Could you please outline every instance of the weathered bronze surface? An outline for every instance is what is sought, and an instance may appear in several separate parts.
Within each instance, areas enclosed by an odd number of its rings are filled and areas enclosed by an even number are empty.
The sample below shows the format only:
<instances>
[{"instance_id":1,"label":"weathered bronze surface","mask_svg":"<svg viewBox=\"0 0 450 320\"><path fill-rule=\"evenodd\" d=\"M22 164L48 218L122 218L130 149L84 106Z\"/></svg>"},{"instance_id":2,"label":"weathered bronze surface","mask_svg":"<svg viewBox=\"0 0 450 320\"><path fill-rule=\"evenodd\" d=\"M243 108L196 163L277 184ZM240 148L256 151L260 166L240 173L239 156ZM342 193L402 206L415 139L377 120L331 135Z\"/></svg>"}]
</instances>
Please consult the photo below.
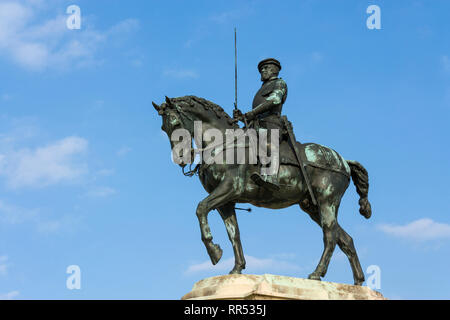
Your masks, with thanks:
<instances>
[{"instance_id":1,"label":"weathered bronze surface","mask_svg":"<svg viewBox=\"0 0 450 320\"><path fill-rule=\"evenodd\" d=\"M352 178L359 196L360 212L366 219L371 217L371 208L368 198L368 173L362 165L355 161L346 160L335 151L327 147L313 143L301 144L295 141L295 153L289 140L288 128L285 127L281 118L282 106L286 99L287 87L284 81L277 77L282 65L274 59L265 59L257 66L261 73L262 87L255 96L253 109L245 114L236 109L232 118L219 106L205 99L193 96L170 98L160 105L152 103L162 118L162 128L170 139L175 129L185 128L194 138L194 121L201 121L203 125L201 135L208 129L215 128L225 135L226 129L239 129L236 118L246 123L248 128L280 129L280 160L278 173L275 180L267 180L259 175L259 164L200 163L186 175L191 176L197 172L203 186L209 195L198 204L196 214L199 222L202 240L213 264L217 263L222 257L222 250L219 245L214 243L208 222L208 215L211 210L217 209L223 219L235 256L235 265L229 274L238 274L246 267L235 210L236 203L249 203L255 206L276 209L298 205L323 229L324 250L316 269L309 275L309 279L319 280L325 276L332 254L337 244L350 260L355 285L361 285L364 281L364 275L352 239L337 222L338 209L342 198ZM208 149L215 141L202 141L200 149ZM305 164L304 173L299 162ZM311 193L315 196L317 203L312 200ZM187 163L180 163L181 168L185 167ZM309 180L311 192L308 189L307 180ZM175 144L170 140L172 149ZM296 152L301 159L297 160Z\"/></svg>"}]
</instances>

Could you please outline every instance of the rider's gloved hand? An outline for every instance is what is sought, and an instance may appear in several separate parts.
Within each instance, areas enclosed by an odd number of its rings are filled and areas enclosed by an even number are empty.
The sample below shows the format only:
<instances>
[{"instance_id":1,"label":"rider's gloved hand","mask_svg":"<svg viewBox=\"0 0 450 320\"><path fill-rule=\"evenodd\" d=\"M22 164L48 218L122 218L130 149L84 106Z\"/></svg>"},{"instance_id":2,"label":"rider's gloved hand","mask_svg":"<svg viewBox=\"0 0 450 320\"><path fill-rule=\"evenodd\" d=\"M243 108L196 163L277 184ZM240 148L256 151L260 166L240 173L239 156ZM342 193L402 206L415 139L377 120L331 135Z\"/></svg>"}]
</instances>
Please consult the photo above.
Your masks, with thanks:
<instances>
[{"instance_id":1,"label":"rider's gloved hand","mask_svg":"<svg viewBox=\"0 0 450 320\"><path fill-rule=\"evenodd\" d=\"M249 121L253 120L255 117L254 113L251 111L246 113L245 113L244 117Z\"/></svg>"}]
</instances>

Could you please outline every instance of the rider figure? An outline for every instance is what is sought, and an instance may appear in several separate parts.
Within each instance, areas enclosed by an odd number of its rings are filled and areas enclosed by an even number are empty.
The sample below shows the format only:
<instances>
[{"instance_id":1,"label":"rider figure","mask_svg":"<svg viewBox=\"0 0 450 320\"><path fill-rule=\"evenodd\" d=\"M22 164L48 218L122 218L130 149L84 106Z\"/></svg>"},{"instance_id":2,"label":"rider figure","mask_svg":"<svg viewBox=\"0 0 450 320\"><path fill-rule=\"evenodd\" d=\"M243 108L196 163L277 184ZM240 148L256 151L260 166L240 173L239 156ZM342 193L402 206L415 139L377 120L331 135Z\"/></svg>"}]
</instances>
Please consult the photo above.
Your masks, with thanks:
<instances>
[{"instance_id":1,"label":"rider figure","mask_svg":"<svg viewBox=\"0 0 450 320\"><path fill-rule=\"evenodd\" d=\"M267 129L269 133L271 129L279 129L280 136L283 128L283 123L280 117L283 105L287 96L287 86L284 80L277 77L281 69L281 65L279 61L272 58L261 60L258 65L258 69L261 75L262 86L256 94L253 101L252 110L243 115L240 110L234 110L233 114L234 118L244 121L244 119L251 122L251 126L257 130L262 129ZM251 176L252 180L259 185L267 188L273 191L279 190L278 175L279 157L276 157L276 173L271 175L254 173ZM270 133L267 140L270 141Z\"/></svg>"}]
</instances>

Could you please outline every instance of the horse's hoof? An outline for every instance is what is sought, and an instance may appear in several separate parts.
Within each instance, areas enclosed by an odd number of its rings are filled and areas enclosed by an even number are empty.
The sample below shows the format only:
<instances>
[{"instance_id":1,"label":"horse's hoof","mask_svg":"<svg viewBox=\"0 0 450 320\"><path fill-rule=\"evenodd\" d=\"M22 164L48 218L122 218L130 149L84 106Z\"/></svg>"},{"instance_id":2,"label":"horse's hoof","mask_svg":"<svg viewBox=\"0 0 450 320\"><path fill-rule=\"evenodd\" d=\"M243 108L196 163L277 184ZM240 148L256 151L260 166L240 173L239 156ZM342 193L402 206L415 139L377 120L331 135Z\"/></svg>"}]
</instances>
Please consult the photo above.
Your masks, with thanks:
<instances>
[{"instance_id":1,"label":"horse's hoof","mask_svg":"<svg viewBox=\"0 0 450 320\"><path fill-rule=\"evenodd\" d=\"M321 281L321 279L319 275L315 273L313 273L309 275L308 278L310 280L314 280Z\"/></svg>"},{"instance_id":2,"label":"horse's hoof","mask_svg":"<svg viewBox=\"0 0 450 320\"><path fill-rule=\"evenodd\" d=\"M213 247L209 253L212 264L215 265L219 262L222 256L223 252L219 245L215 244L214 243Z\"/></svg>"},{"instance_id":3,"label":"horse's hoof","mask_svg":"<svg viewBox=\"0 0 450 320\"><path fill-rule=\"evenodd\" d=\"M241 269L237 268L233 268L229 273L230 274L242 274Z\"/></svg>"},{"instance_id":4,"label":"horse's hoof","mask_svg":"<svg viewBox=\"0 0 450 320\"><path fill-rule=\"evenodd\" d=\"M360 281L362 280L355 280L354 285L357 286L362 286L362 285L364 282L364 280Z\"/></svg>"}]
</instances>

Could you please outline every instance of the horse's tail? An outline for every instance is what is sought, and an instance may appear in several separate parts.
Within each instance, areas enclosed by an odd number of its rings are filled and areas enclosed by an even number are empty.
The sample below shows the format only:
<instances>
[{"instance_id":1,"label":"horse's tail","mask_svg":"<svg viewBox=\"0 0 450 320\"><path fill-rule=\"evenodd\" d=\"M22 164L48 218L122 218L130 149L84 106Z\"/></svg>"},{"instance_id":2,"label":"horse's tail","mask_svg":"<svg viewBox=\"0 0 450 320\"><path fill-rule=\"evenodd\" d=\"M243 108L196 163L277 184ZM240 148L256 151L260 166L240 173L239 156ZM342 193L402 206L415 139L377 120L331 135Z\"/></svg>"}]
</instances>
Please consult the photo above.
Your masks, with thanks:
<instances>
[{"instance_id":1,"label":"horse's tail","mask_svg":"<svg viewBox=\"0 0 450 320\"><path fill-rule=\"evenodd\" d=\"M359 202L360 207L359 211L361 215L363 215L368 220L371 216L372 212L370 202L368 201L369 179L367 170L362 166L359 162L350 160L346 160L351 170L351 175L354 185L355 183L356 190L360 197Z\"/></svg>"}]
</instances>

